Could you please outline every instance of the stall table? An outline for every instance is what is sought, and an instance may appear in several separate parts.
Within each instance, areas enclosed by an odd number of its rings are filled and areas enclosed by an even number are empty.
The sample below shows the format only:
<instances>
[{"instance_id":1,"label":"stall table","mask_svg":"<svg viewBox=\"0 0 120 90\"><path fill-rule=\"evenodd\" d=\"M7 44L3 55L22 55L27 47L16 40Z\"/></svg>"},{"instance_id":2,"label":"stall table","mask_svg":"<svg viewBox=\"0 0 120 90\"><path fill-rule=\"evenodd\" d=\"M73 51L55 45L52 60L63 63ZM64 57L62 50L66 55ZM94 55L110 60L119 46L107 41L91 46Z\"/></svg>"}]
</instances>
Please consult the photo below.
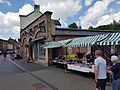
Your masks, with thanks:
<instances>
[{"instance_id":1,"label":"stall table","mask_svg":"<svg viewBox=\"0 0 120 90\"><path fill-rule=\"evenodd\" d=\"M94 69L87 66L88 65L82 64L67 64L67 68L70 70L81 71L79 72L91 73L89 72L94 73ZM92 65L92 67L93 67L93 66Z\"/></svg>"}]
</instances>

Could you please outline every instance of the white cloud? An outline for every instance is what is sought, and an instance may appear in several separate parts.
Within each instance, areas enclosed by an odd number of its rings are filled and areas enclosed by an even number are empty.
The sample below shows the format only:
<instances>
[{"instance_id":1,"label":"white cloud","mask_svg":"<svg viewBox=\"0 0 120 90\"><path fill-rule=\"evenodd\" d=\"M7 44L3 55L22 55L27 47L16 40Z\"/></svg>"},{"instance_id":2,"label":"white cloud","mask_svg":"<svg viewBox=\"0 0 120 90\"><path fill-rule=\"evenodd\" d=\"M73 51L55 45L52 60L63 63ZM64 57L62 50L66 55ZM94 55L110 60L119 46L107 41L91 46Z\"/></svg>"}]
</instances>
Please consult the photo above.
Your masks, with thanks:
<instances>
[{"instance_id":1,"label":"white cloud","mask_svg":"<svg viewBox=\"0 0 120 90\"><path fill-rule=\"evenodd\" d=\"M0 17L2 22L0 22L0 36L5 39L6 39L10 37L14 37L15 38L19 37L19 28L15 29L17 30L13 29L16 27L19 27L19 14L17 13L12 12L8 12L5 14L1 12L0 13Z\"/></svg>"},{"instance_id":2,"label":"white cloud","mask_svg":"<svg viewBox=\"0 0 120 90\"><path fill-rule=\"evenodd\" d=\"M42 5L40 7L42 12L44 12L48 10L53 12L53 16L52 14L53 18L57 19L61 18L59 19L63 22L69 17L73 16L78 12L80 11L82 7L81 4L80 0L34 0L36 4Z\"/></svg>"},{"instance_id":3,"label":"white cloud","mask_svg":"<svg viewBox=\"0 0 120 90\"><path fill-rule=\"evenodd\" d=\"M85 2L86 6L92 5L91 4L93 0L85 0Z\"/></svg>"},{"instance_id":4,"label":"white cloud","mask_svg":"<svg viewBox=\"0 0 120 90\"><path fill-rule=\"evenodd\" d=\"M32 6L33 5L27 4L26 4L19 9L19 14L22 15L26 15L32 12L34 9Z\"/></svg>"},{"instance_id":5,"label":"white cloud","mask_svg":"<svg viewBox=\"0 0 120 90\"><path fill-rule=\"evenodd\" d=\"M86 13L86 15L82 17L80 17L80 23L83 29L84 28L89 28L90 24L91 25L93 24L91 22L95 20L96 19L97 19L103 15L104 15L105 11L106 11L108 6L113 0L101 0L103 1L98 1L91 7L90 7Z\"/></svg>"},{"instance_id":6,"label":"white cloud","mask_svg":"<svg viewBox=\"0 0 120 90\"><path fill-rule=\"evenodd\" d=\"M105 15L100 18L99 19L96 25L96 27L102 25L106 25L112 23L113 21L114 20L118 22L120 19L120 11L111 15Z\"/></svg>"},{"instance_id":7,"label":"white cloud","mask_svg":"<svg viewBox=\"0 0 120 90\"><path fill-rule=\"evenodd\" d=\"M119 5L120 3L120 1L115 2Z\"/></svg>"},{"instance_id":8,"label":"white cloud","mask_svg":"<svg viewBox=\"0 0 120 90\"><path fill-rule=\"evenodd\" d=\"M13 12L8 12L6 13L0 12L0 18L2 22L0 22L0 38L7 39L10 37L15 38L13 39L17 38L15 39L19 38L20 32L20 24L19 26L20 22L19 15L22 14L23 15L24 13L24 15L29 13L33 11L33 7L29 4L26 4L18 10L20 11L15 13Z\"/></svg>"},{"instance_id":9,"label":"white cloud","mask_svg":"<svg viewBox=\"0 0 120 90\"><path fill-rule=\"evenodd\" d=\"M40 8L41 10L40 11L44 12L48 10L49 10L53 12L53 18L58 19L60 18L60 22L61 21L63 26L67 27L67 25L64 21L69 17L73 16L78 12L80 11L82 7L81 6L80 0L54 0L55 1L51 0L35 0L35 3L41 5ZM20 23L19 15L26 15L33 11L33 9L32 5L28 4L26 4L19 9L19 12L13 13L15 12L8 12L6 13L0 12L0 17L2 22L0 22L0 38L7 39L10 37L14 38L18 38L19 37L20 27L19 25ZM0 3L5 3L9 4L7 2L3 2L3 0L0 0ZM6 1L8 0L4 0ZM48 2L49 1L51 2Z\"/></svg>"},{"instance_id":10,"label":"white cloud","mask_svg":"<svg viewBox=\"0 0 120 90\"><path fill-rule=\"evenodd\" d=\"M7 0L0 0L0 3L9 5L9 6L13 5Z\"/></svg>"}]
</instances>

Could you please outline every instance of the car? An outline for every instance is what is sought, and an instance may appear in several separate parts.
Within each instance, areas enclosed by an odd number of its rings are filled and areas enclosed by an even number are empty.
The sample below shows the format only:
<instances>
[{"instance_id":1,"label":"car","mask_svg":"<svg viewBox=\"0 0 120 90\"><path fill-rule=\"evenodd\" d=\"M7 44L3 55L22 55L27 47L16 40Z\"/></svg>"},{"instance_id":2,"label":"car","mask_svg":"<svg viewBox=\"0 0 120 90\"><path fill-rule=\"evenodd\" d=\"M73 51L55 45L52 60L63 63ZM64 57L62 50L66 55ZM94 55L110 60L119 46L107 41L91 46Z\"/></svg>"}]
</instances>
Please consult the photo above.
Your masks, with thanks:
<instances>
[{"instance_id":1,"label":"car","mask_svg":"<svg viewBox=\"0 0 120 90\"><path fill-rule=\"evenodd\" d=\"M2 55L2 51L0 51L0 55Z\"/></svg>"}]
</instances>

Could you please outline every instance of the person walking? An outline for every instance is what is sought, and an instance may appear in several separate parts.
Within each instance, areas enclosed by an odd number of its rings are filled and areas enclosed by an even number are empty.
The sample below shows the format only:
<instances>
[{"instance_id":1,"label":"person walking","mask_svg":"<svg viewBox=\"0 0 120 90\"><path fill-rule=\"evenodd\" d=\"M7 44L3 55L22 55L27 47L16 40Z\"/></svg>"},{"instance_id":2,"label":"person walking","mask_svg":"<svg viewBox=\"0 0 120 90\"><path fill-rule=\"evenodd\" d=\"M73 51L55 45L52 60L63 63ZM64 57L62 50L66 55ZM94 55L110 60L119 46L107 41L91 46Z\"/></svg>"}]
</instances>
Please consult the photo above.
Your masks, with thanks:
<instances>
[{"instance_id":1,"label":"person walking","mask_svg":"<svg viewBox=\"0 0 120 90\"><path fill-rule=\"evenodd\" d=\"M7 55L7 51L4 51L3 55L4 57L5 59Z\"/></svg>"},{"instance_id":2,"label":"person walking","mask_svg":"<svg viewBox=\"0 0 120 90\"><path fill-rule=\"evenodd\" d=\"M95 56L96 58L94 62L94 66L95 64L94 68L95 78L96 86L96 90L105 90L106 86L107 70L106 60L102 57L102 52L98 50L95 51Z\"/></svg>"},{"instance_id":3,"label":"person walking","mask_svg":"<svg viewBox=\"0 0 120 90\"><path fill-rule=\"evenodd\" d=\"M112 75L113 76L112 80L113 78L112 83L112 90L120 90L120 62L118 62L118 57L114 55L112 57L111 55L111 60L113 63L113 65L109 71L108 69L108 73Z\"/></svg>"}]
</instances>

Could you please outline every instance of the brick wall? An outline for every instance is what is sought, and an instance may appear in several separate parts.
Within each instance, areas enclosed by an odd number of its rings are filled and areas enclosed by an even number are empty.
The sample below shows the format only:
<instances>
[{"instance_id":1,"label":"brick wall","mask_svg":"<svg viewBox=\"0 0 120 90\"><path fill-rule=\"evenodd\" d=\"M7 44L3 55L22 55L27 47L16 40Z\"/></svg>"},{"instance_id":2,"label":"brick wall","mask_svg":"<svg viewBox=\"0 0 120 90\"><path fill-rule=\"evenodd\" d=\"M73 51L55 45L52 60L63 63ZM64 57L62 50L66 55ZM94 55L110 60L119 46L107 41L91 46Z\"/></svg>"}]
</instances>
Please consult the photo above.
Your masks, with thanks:
<instances>
[{"instance_id":1,"label":"brick wall","mask_svg":"<svg viewBox=\"0 0 120 90\"><path fill-rule=\"evenodd\" d=\"M0 41L0 50L4 49L3 48L3 43L4 42Z\"/></svg>"},{"instance_id":2,"label":"brick wall","mask_svg":"<svg viewBox=\"0 0 120 90\"><path fill-rule=\"evenodd\" d=\"M75 47L73 48L72 49L72 54L77 54L75 53L80 51L82 53L88 52L86 51L88 50L87 47ZM73 38L77 38L79 36L55 36L54 39L56 41L69 39ZM68 53L68 50L66 51L66 48L62 48L62 55L66 55L66 52ZM80 35L79 37L81 37Z\"/></svg>"}]
</instances>

